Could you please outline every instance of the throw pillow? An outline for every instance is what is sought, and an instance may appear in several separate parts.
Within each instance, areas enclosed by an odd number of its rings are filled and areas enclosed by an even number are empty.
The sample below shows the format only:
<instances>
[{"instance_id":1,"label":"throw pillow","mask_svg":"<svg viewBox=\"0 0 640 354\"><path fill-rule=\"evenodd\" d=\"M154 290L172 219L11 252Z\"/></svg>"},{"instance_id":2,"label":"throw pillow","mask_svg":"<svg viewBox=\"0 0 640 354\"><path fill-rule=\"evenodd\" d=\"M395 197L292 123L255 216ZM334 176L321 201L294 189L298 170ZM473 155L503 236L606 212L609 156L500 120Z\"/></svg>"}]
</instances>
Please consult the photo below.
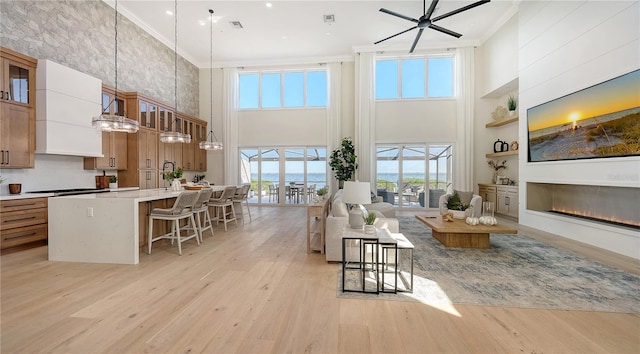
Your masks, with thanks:
<instances>
[{"instance_id":1,"label":"throw pillow","mask_svg":"<svg viewBox=\"0 0 640 354\"><path fill-rule=\"evenodd\" d=\"M468 192L456 190L454 190L454 193L457 193L460 199L461 203L466 204L464 205L469 205L473 196L473 192L472 191Z\"/></svg>"},{"instance_id":2,"label":"throw pillow","mask_svg":"<svg viewBox=\"0 0 640 354\"><path fill-rule=\"evenodd\" d=\"M335 217L345 217L349 216L349 212L345 203L340 199L335 199L332 205L332 215Z\"/></svg>"},{"instance_id":3,"label":"throw pillow","mask_svg":"<svg viewBox=\"0 0 640 354\"><path fill-rule=\"evenodd\" d=\"M378 197L377 199L377 195L372 192L371 193L371 203L375 203L379 202Z\"/></svg>"}]
</instances>

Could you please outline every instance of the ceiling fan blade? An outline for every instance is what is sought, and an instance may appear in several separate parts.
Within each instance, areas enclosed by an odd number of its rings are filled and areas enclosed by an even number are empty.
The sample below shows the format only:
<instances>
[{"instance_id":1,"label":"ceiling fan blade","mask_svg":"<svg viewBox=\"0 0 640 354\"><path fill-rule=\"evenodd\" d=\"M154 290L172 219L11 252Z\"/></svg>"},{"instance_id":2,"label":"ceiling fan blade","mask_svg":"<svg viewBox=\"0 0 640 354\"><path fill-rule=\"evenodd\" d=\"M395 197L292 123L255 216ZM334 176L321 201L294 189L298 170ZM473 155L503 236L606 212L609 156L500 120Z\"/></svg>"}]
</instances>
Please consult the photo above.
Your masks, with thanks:
<instances>
[{"instance_id":1,"label":"ceiling fan blade","mask_svg":"<svg viewBox=\"0 0 640 354\"><path fill-rule=\"evenodd\" d=\"M419 22L418 20L401 14L395 12L382 8L380 8L379 11L382 12L398 17L403 19L417 23Z\"/></svg>"},{"instance_id":2,"label":"ceiling fan blade","mask_svg":"<svg viewBox=\"0 0 640 354\"><path fill-rule=\"evenodd\" d=\"M468 10L486 3L490 2L490 0L482 0L460 8L445 14L436 17L430 20L433 22L446 18L464 11Z\"/></svg>"},{"instance_id":3,"label":"ceiling fan blade","mask_svg":"<svg viewBox=\"0 0 640 354\"><path fill-rule=\"evenodd\" d=\"M425 12L425 18L429 19L434 11L436 7L439 0L433 0L428 10L428 11ZM426 2L426 0L425 0L425 4Z\"/></svg>"},{"instance_id":4,"label":"ceiling fan blade","mask_svg":"<svg viewBox=\"0 0 640 354\"><path fill-rule=\"evenodd\" d=\"M378 41L373 44L377 44L387 40L393 38L397 36L405 33L416 28L417 28L417 25L406 30L400 32L388 37Z\"/></svg>"},{"instance_id":5,"label":"ceiling fan blade","mask_svg":"<svg viewBox=\"0 0 640 354\"><path fill-rule=\"evenodd\" d=\"M428 26L428 27L437 31L459 38L463 35L462 34L455 32L439 26L433 24L433 23Z\"/></svg>"},{"instance_id":6,"label":"ceiling fan blade","mask_svg":"<svg viewBox=\"0 0 640 354\"><path fill-rule=\"evenodd\" d=\"M420 28L416 36L409 52L409 53L413 53L414 50L417 45L418 42L423 32L424 28Z\"/></svg>"}]
</instances>

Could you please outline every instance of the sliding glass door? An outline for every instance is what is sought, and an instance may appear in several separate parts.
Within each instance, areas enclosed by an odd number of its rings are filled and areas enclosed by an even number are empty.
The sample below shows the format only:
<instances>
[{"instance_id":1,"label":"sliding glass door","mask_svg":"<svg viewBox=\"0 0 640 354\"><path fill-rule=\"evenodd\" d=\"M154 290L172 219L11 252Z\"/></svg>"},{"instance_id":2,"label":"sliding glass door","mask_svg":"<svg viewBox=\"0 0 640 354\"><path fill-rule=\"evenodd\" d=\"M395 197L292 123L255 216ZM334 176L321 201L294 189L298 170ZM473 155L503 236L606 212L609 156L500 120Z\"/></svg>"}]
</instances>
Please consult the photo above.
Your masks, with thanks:
<instances>
[{"instance_id":1,"label":"sliding glass door","mask_svg":"<svg viewBox=\"0 0 640 354\"><path fill-rule=\"evenodd\" d=\"M438 208L438 199L446 190L451 183L452 177L452 144L379 144L376 148L377 195L382 197L383 201L391 203L400 208Z\"/></svg>"},{"instance_id":2,"label":"sliding glass door","mask_svg":"<svg viewBox=\"0 0 640 354\"><path fill-rule=\"evenodd\" d=\"M327 169L326 148L322 147L262 147L258 148L240 148L240 175L243 183L250 181L252 186L249 201L249 203L283 205L305 205L310 202L318 189L326 185L327 181Z\"/></svg>"}]
</instances>

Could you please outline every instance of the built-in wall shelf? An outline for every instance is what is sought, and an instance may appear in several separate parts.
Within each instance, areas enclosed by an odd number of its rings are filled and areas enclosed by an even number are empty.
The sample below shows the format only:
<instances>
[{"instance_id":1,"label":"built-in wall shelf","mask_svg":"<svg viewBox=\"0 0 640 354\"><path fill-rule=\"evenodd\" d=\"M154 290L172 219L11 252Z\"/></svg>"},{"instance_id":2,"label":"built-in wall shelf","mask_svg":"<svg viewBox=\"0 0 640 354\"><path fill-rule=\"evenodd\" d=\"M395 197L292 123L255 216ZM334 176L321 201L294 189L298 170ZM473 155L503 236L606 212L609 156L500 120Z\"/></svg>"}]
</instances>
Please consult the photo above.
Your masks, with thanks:
<instances>
[{"instance_id":1,"label":"built-in wall shelf","mask_svg":"<svg viewBox=\"0 0 640 354\"><path fill-rule=\"evenodd\" d=\"M509 151L496 153L489 153L485 155L488 158L493 158L509 156L514 155L518 155L518 150L513 150Z\"/></svg>"},{"instance_id":2,"label":"built-in wall shelf","mask_svg":"<svg viewBox=\"0 0 640 354\"><path fill-rule=\"evenodd\" d=\"M517 113L513 115L508 115L508 116L502 119L491 122L486 124L486 128L498 127L504 125L514 122L518 121L519 117Z\"/></svg>"}]
</instances>

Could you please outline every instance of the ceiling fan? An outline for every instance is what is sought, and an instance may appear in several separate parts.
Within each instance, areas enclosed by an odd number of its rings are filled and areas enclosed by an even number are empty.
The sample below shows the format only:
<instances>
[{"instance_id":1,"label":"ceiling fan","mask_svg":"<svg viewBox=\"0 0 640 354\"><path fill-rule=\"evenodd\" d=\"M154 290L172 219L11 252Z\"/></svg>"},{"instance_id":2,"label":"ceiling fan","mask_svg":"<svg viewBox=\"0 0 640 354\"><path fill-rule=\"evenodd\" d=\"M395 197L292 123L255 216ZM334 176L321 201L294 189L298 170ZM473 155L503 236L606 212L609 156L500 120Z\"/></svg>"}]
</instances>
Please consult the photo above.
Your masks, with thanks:
<instances>
[{"instance_id":1,"label":"ceiling fan","mask_svg":"<svg viewBox=\"0 0 640 354\"><path fill-rule=\"evenodd\" d=\"M481 0L442 15L432 18L431 17L439 1L440 0L433 0L428 10L426 8L426 0L423 0L423 10L424 14L417 19L413 18L382 8L379 11L416 23L416 26L410 28L383 39L374 43L377 44L405 33L417 28L419 29L409 52L412 54L425 28L429 28L458 38L462 36L461 34L439 26L435 25L434 22L438 21L451 16L484 4L490 2L490 0Z\"/></svg>"}]
</instances>

